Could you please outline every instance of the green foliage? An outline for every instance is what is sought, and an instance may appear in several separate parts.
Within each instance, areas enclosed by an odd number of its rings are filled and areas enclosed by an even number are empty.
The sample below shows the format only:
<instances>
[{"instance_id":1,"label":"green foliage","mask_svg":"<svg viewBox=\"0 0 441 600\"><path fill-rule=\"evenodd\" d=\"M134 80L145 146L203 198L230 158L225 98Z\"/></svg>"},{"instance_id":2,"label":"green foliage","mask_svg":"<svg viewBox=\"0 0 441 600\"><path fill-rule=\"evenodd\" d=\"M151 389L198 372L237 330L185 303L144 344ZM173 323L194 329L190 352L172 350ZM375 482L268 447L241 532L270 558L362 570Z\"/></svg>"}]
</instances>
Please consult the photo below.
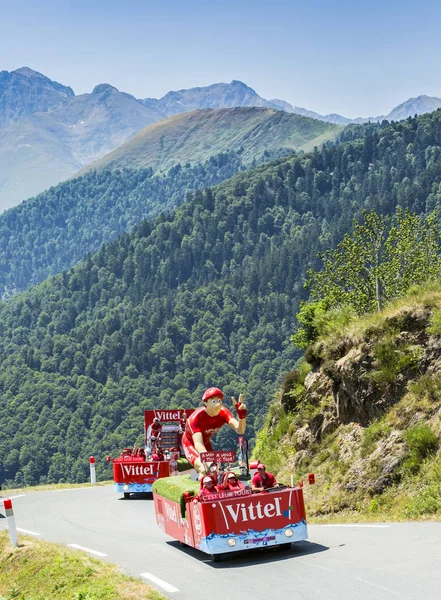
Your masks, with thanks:
<instances>
[{"instance_id":1,"label":"green foliage","mask_svg":"<svg viewBox=\"0 0 441 600\"><path fill-rule=\"evenodd\" d=\"M7 211L0 215L0 297L7 297L74 265L88 253L96 251L102 244L113 240L123 233L130 230L144 218L152 218L164 211L170 210L182 203L188 193L214 185L233 176L237 172L245 169L242 159L237 153L231 151L213 156L203 164L176 165L165 174L155 176L151 168L94 171L82 177L61 184ZM45 324L50 315L41 315L41 325Z\"/></svg>"},{"instance_id":2,"label":"green foliage","mask_svg":"<svg viewBox=\"0 0 441 600\"><path fill-rule=\"evenodd\" d=\"M387 436L393 428L386 424L384 420L379 420L374 422L368 427L364 430L361 443L361 455L363 458L368 456L372 453L375 448L378 441L383 437Z\"/></svg>"},{"instance_id":3,"label":"green foliage","mask_svg":"<svg viewBox=\"0 0 441 600\"><path fill-rule=\"evenodd\" d=\"M38 540L29 539L17 549L12 550L7 532L3 530L0 534L0 599L5 600L46 600L50 599L63 600L127 600L135 598L142 600L164 600L164 597L140 580L122 574L120 568L100 560L94 559L84 553L72 550L62 546Z\"/></svg>"},{"instance_id":4,"label":"green foliage","mask_svg":"<svg viewBox=\"0 0 441 600\"><path fill-rule=\"evenodd\" d=\"M284 411L280 405L271 404L265 425L257 434L256 443L254 454L258 459L266 464L268 470L277 472L285 465L286 461L296 450L288 445L281 446L280 441L288 432L292 419L292 415Z\"/></svg>"},{"instance_id":5,"label":"green foliage","mask_svg":"<svg viewBox=\"0 0 441 600\"><path fill-rule=\"evenodd\" d=\"M432 403L439 402L441 395L441 374L423 374L415 380L409 383L409 391L413 393L418 398L428 398Z\"/></svg>"},{"instance_id":6,"label":"green foliage","mask_svg":"<svg viewBox=\"0 0 441 600\"><path fill-rule=\"evenodd\" d=\"M438 446L438 438L431 428L427 424L423 423L409 428L404 434L404 438L409 448L409 455L403 466L405 472L412 473L416 473L420 469L421 465L425 458L435 451Z\"/></svg>"},{"instance_id":7,"label":"green foliage","mask_svg":"<svg viewBox=\"0 0 441 600\"><path fill-rule=\"evenodd\" d=\"M288 341L293 330L300 300L306 296L301 284L309 267L317 268L316 254L339 244L363 209L391 215L397 207L430 213L441 200L438 175L441 164L441 111L399 123L354 129L339 143L304 155L284 158L237 175L214 189L194 192L175 210L144 221L74 267L0 305L0 480L11 485L88 480L88 456L94 453L99 463L108 454L118 454L122 446L142 443L142 409L197 406L205 386L220 385L228 397L243 392L248 406L247 435L252 439L264 424L267 407L283 376L300 356ZM11 273L8 289L30 284L30 271L44 274L62 267L68 254L85 252L89 237L99 244L133 225L135 218L108 232L106 219L116 205L122 222L131 204L130 195L139 196L139 218L145 215L146 198L158 198L160 181L139 171L115 174L106 172L64 184L47 193L46 202L31 201L18 211L9 211L0 219L4 252L0 270ZM192 173L179 166L168 175L162 198L171 208L178 186L198 188L196 172L203 187L210 177L200 164ZM235 448L237 436L227 427L217 434L216 447ZM213 178L230 165L236 159L226 156L213 166ZM102 479L111 479L110 465L99 470ZM44 234L27 237L35 222ZM69 210L78 201L83 208ZM100 192L92 192L95 182Z\"/></svg>"},{"instance_id":8,"label":"green foliage","mask_svg":"<svg viewBox=\"0 0 441 600\"><path fill-rule=\"evenodd\" d=\"M417 346L405 345L399 346L396 340L396 335L390 334L384 334L382 339L375 345L375 353L379 368L370 374L373 380L379 385L387 385L395 382L398 374L407 369L415 370L424 353L423 347Z\"/></svg>"},{"instance_id":9,"label":"green foliage","mask_svg":"<svg viewBox=\"0 0 441 600\"><path fill-rule=\"evenodd\" d=\"M302 349L305 349L317 339L321 333L318 325L319 319L321 323L324 317L327 313L329 306L328 302L325 300L314 302L307 302L303 301L300 305L300 309L297 315L297 320L300 326L295 334L291 338L294 345Z\"/></svg>"},{"instance_id":10,"label":"green foliage","mask_svg":"<svg viewBox=\"0 0 441 600\"><path fill-rule=\"evenodd\" d=\"M417 492L415 496L411 499L404 509L403 513L405 517L413 519L435 514L441 510L441 498L439 488L439 484L425 487Z\"/></svg>"},{"instance_id":11,"label":"green foliage","mask_svg":"<svg viewBox=\"0 0 441 600\"><path fill-rule=\"evenodd\" d=\"M350 306L358 314L381 309L383 302L402 296L414 285L430 280L435 280L441 276L441 239L439 231L437 210L426 218L398 207L391 227L388 223L388 219L374 212L362 211L364 221L362 225L355 221L353 235L346 234L342 242L333 250L328 250L322 256L325 267L320 271L309 270L306 287L311 288L312 300L324 302L330 307Z\"/></svg>"},{"instance_id":12,"label":"green foliage","mask_svg":"<svg viewBox=\"0 0 441 600\"><path fill-rule=\"evenodd\" d=\"M345 305L338 309L330 309L327 299L321 301L306 303L302 303L301 308L297 316L297 318L301 326L291 339L295 346L306 349L318 339L334 335L338 333L357 317L355 310L351 305ZM312 353L311 360L314 361L312 348L309 353L305 352L305 358Z\"/></svg>"},{"instance_id":13,"label":"green foliage","mask_svg":"<svg viewBox=\"0 0 441 600\"><path fill-rule=\"evenodd\" d=\"M441 310L434 310L430 318L429 326L426 329L427 332L432 335L441 335Z\"/></svg>"}]
</instances>

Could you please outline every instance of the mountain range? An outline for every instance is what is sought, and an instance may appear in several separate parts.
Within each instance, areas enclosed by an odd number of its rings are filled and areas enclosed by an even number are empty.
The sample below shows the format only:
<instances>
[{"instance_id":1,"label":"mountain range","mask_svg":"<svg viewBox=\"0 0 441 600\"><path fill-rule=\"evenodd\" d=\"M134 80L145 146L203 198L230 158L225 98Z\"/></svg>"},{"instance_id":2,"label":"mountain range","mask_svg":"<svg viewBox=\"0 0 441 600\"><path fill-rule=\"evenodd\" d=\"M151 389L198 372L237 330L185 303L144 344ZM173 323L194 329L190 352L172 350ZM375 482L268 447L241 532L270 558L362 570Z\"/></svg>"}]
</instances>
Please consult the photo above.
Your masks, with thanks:
<instances>
[{"instance_id":1,"label":"mountain range","mask_svg":"<svg viewBox=\"0 0 441 600\"><path fill-rule=\"evenodd\" d=\"M71 88L54 81L31 69L24 67L12 72L0 71L0 210L10 207L72 176L87 165L111 152L149 125L181 113L203 109L222 109L240 107L253 107L275 110L340 125L370 121L397 120L416 114L433 111L441 106L441 99L425 96L409 99L386 115L370 118L349 119L339 114L322 115L279 99L266 100L245 84L239 81L169 92L160 99L148 98L140 100L107 84L97 85L91 93L76 96ZM223 133L219 132L217 137L222 138Z\"/></svg>"},{"instance_id":2,"label":"mountain range","mask_svg":"<svg viewBox=\"0 0 441 600\"><path fill-rule=\"evenodd\" d=\"M166 117L176 114L206 108L230 108L240 106L264 107L295 114L335 124L344 125L355 123L380 122L384 120L393 121L401 120L409 117L433 111L441 107L441 98L431 97L424 95L409 99L396 107L386 114L373 117L360 117L352 119L336 113L332 113L323 115L311 110L293 105L281 99L275 99L267 100L259 96L256 92L241 81L233 80L230 84L219 83L204 87L199 87L169 92L160 99L148 98L141 100L145 105L158 111Z\"/></svg>"}]
</instances>

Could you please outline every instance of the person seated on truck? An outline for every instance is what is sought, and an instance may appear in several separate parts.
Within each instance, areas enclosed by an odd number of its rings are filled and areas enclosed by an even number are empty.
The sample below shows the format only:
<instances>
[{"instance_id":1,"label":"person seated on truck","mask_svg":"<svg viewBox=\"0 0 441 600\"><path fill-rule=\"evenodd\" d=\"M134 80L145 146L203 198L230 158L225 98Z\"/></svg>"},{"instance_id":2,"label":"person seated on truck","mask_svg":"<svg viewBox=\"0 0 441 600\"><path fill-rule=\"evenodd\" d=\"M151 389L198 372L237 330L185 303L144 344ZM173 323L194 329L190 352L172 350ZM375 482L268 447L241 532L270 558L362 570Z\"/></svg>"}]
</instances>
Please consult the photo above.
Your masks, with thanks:
<instances>
[{"instance_id":1,"label":"person seated on truck","mask_svg":"<svg viewBox=\"0 0 441 600\"><path fill-rule=\"evenodd\" d=\"M156 461L164 461L165 459L164 454L161 447L156 447L151 457L151 460Z\"/></svg>"},{"instance_id":2,"label":"person seated on truck","mask_svg":"<svg viewBox=\"0 0 441 600\"><path fill-rule=\"evenodd\" d=\"M144 448L138 448L137 456L144 460L146 459L146 456Z\"/></svg>"},{"instance_id":3,"label":"person seated on truck","mask_svg":"<svg viewBox=\"0 0 441 600\"><path fill-rule=\"evenodd\" d=\"M209 476L212 477L213 480L216 486L217 485L219 484L219 475L218 468L216 464L217 463L212 462L209 466Z\"/></svg>"},{"instance_id":4,"label":"person seated on truck","mask_svg":"<svg viewBox=\"0 0 441 600\"><path fill-rule=\"evenodd\" d=\"M162 426L162 425L159 418L155 417L151 426L151 436L156 438L159 439L161 438Z\"/></svg>"},{"instance_id":5,"label":"person seated on truck","mask_svg":"<svg viewBox=\"0 0 441 600\"><path fill-rule=\"evenodd\" d=\"M240 435L245 432L246 424L246 407L242 402L242 395L240 393L238 403L233 397L232 400L237 413L238 419L236 419L230 411L223 406L224 395L220 389L213 387L206 389L202 397L203 407L198 409L191 414L187 419L185 431L182 439L182 443L185 455L190 464L202 475L207 475L207 466L203 464L199 454L212 451L211 440L212 436L219 431L224 424L228 424L234 431Z\"/></svg>"},{"instance_id":6,"label":"person seated on truck","mask_svg":"<svg viewBox=\"0 0 441 600\"><path fill-rule=\"evenodd\" d=\"M217 494L219 491L219 487L214 484L213 479L209 476L205 476L201 481L201 487L198 496L201 499L209 495Z\"/></svg>"},{"instance_id":7,"label":"person seated on truck","mask_svg":"<svg viewBox=\"0 0 441 600\"><path fill-rule=\"evenodd\" d=\"M252 492L260 492L267 489L279 486L273 474L266 472L266 468L264 464L260 463L257 467L258 472L254 476L252 480Z\"/></svg>"},{"instance_id":8,"label":"person seated on truck","mask_svg":"<svg viewBox=\"0 0 441 600\"><path fill-rule=\"evenodd\" d=\"M222 490L232 491L236 492L244 489L244 484L238 480L236 474L230 471L225 473L221 487Z\"/></svg>"}]
</instances>

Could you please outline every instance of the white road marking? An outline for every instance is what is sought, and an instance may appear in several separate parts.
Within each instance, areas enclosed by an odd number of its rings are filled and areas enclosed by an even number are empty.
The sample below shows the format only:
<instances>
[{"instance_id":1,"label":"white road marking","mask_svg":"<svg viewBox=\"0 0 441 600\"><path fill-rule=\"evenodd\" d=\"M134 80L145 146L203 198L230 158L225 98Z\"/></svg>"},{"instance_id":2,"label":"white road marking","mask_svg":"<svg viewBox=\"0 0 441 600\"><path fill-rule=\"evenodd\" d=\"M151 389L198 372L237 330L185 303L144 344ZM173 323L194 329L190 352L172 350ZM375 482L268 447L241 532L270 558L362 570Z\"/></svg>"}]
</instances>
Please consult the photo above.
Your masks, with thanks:
<instances>
[{"instance_id":1,"label":"white road marking","mask_svg":"<svg viewBox=\"0 0 441 600\"><path fill-rule=\"evenodd\" d=\"M357 577L355 577L356 580L386 592L393 595L402 597L401 596L401 594L383 586L374 583Z\"/></svg>"},{"instance_id":2,"label":"white road marking","mask_svg":"<svg viewBox=\"0 0 441 600\"><path fill-rule=\"evenodd\" d=\"M105 557L108 555L107 554L97 551L88 548L75 544L68 544L68 547L75 549L81 550L88 553L101 557Z\"/></svg>"},{"instance_id":3,"label":"white road marking","mask_svg":"<svg viewBox=\"0 0 441 600\"><path fill-rule=\"evenodd\" d=\"M17 531L21 532L25 534L36 536L42 536L40 535L42 534L38 533L24 529L16 527Z\"/></svg>"},{"instance_id":4,"label":"white road marking","mask_svg":"<svg viewBox=\"0 0 441 600\"><path fill-rule=\"evenodd\" d=\"M146 579L159 586L163 589L168 592L175 592L179 591L179 589L168 583L153 575L149 573L142 573L140 576Z\"/></svg>"},{"instance_id":5,"label":"white road marking","mask_svg":"<svg viewBox=\"0 0 441 600\"><path fill-rule=\"evenodd\" d=\"M391 526L389 525L381 525L361 524L325 524L324 527L349 527L370 528L388 528Z\"/></svg>"},{"instance_id":6,"label":"white road marking","mask_svg":"<svg viewBox=\"0 0 441 600\"><path fill-rule=\"evenodd\" d=\"M22 494L18 495L9 497L7 498L11 500L18 498L23 497L27 494ZM3 503L5 498L0 498L0 502Z\"/></svg>"},{"instance_id":7,"label":"white road marking","mask_svg":"<svg viewBox=\"0 0 441 600\"><path fill-rule=\"evenodd\" d=\"M332 569L325 567L321 565L312 563L308 561L301 561L305 564L313 567L316 568L330 572L332 572Z\"/></svg>"}]
</instances>

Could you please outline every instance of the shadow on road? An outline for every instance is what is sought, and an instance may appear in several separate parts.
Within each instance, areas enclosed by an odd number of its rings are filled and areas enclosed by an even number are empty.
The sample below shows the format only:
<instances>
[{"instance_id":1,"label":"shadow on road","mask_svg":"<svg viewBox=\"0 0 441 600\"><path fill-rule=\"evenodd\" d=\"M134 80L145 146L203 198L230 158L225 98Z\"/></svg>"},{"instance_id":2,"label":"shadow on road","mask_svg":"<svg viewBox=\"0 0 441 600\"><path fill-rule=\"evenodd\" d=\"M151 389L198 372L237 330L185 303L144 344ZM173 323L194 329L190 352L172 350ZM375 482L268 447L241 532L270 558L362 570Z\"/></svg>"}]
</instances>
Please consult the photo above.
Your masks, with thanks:
<instances>
[{"instance_id":1,"label":"shadow on road","mask_svg":"<svg viewBox=\"0 0 441 600\"><path fill-rule=\"evenodd\" d=\"M121 501L125 501L142 500L153 500L153 495L150 491L145 493L131 493L129 497L128 498L122 497L121 497L117 500Z\"/></svg>"},{"instance_id":2,"label":"shadow on road","mask_svg":"<svg viewBox=\"0 0 441 600\"><path fill-rule=\"evenodd\" d=\"M217 569L234 568L240 568L265 563L286 560L326 551L328 547L317 543L306 541L293 543L289 550L283 549L279 547L261 548L248 551L242 551L224 555L219 562L214 563L209 555L188 546L183 546L177 541L166 541L168 545L175 548L191 557Z\"/></svg>"}]
</instances>

